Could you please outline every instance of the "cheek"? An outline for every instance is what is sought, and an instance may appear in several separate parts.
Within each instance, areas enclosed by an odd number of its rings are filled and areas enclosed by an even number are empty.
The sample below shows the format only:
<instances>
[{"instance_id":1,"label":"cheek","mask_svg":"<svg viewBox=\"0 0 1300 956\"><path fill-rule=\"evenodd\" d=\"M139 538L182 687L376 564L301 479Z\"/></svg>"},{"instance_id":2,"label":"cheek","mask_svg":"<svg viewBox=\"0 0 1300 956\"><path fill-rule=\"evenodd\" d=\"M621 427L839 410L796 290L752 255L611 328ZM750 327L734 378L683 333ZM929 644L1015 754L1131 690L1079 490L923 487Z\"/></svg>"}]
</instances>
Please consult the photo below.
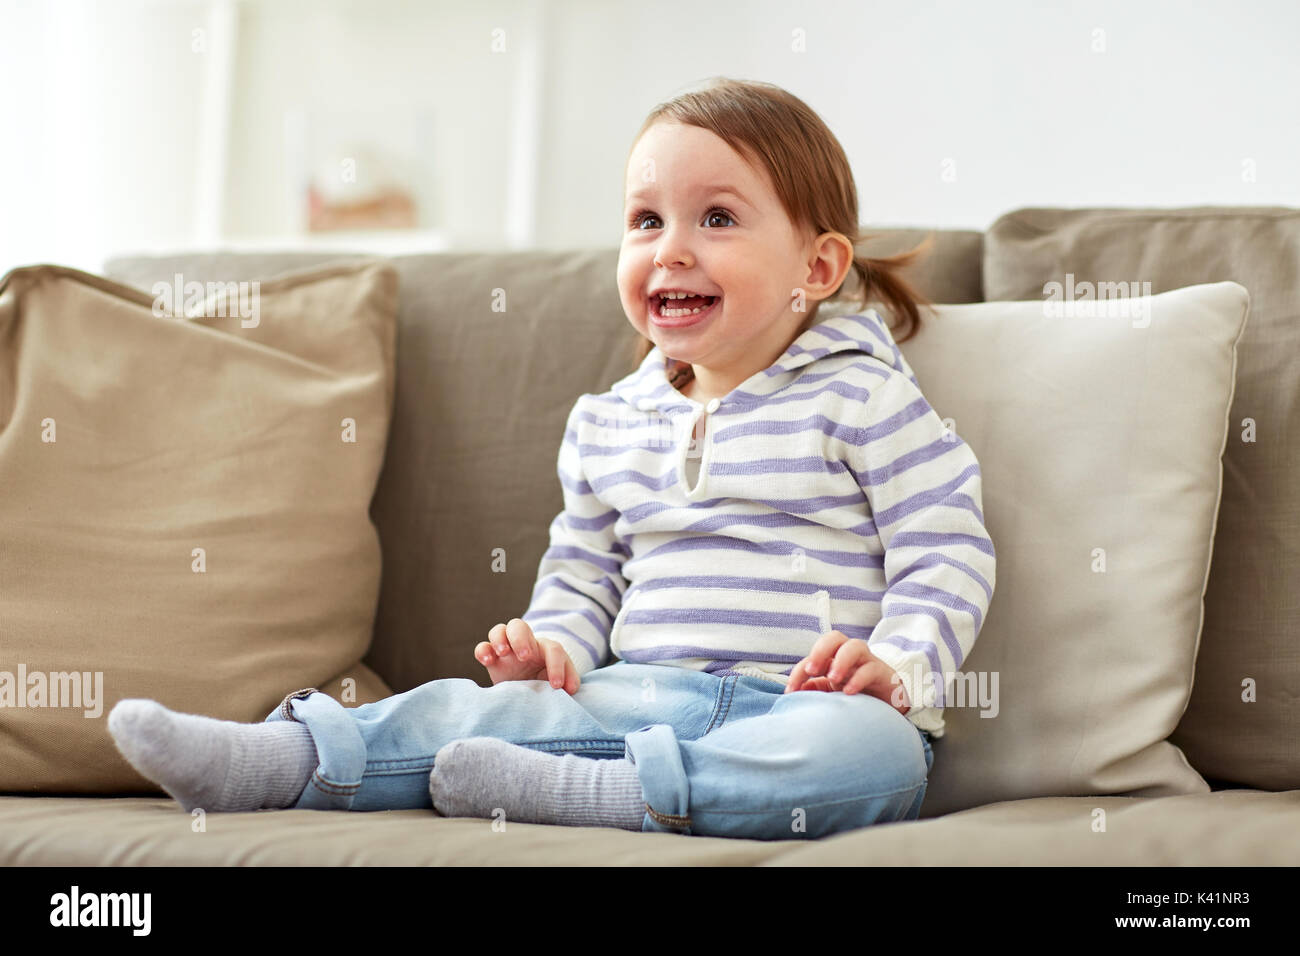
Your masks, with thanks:
<instances>
[{"instance_id":1,"label":"cheek","mask_svg":"<svg viewBox=\"0 0 1300 956\"><path fill-rule=\"evenodd\" d=\"M625 307L630 308L639 303L642 297L641 291L645 285L644 277L631 261L621 256L616 273L616 279L620 297Z\"/></svg>"}]
</instances>

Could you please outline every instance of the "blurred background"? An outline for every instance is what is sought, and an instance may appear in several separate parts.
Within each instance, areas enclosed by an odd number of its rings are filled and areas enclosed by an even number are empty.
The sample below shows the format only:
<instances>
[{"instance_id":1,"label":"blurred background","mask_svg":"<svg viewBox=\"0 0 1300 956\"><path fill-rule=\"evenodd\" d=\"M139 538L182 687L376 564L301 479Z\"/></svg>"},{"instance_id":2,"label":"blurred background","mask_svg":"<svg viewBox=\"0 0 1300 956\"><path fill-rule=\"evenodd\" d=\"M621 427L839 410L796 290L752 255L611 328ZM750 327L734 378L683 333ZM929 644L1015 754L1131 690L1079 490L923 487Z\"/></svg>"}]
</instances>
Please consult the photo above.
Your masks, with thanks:
<instances>
[{"instance_id":1,"label":"blurred background","mask_svg":"<svg viewBox=\"0 0 1300 956\"><path fill-rule=\"evenodd\" d=\"M97 272L110 255L198 248L340 249L393 253L463 249L616 247L620 243L624 162L647 110L714 75L766 80L792 90L819 112L843 143L855 170L864 224L984 229L1000 214L1020 206L1300 205L1300 6L1292 0L1046 3L1021 0L878 2L866 0L181 0L0 0L0 273L21 264L51 261Z\"/></svg>"}]
</instances>

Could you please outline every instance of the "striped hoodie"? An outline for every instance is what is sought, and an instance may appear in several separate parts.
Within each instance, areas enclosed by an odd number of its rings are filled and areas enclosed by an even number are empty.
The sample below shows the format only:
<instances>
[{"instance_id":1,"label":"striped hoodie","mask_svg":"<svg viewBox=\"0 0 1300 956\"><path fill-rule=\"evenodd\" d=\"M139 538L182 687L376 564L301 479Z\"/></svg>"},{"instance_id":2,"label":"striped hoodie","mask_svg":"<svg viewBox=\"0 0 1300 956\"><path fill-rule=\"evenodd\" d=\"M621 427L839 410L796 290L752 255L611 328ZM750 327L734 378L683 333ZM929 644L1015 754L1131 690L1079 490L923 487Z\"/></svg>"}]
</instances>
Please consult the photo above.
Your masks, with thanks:
<instances>
[{"instance_id":1,"label":"striped hoodie","mask_svg":"<svg viewBox=\"0 0 1300 956\"><path fill-rule=\"evenodd\" d=\"M936 737L943 736L943 710L955 676L977 638L995 587L995 549L983 523L980 466L971 448L944 424L928 402L878 311L823 317L796 338L773 365L753 375L724 397L701 404L677 392L668 377L677 366L655 346L636 369L603 394L581 394L568 417L557 465L565 505L552 523L528 610L522 616L534 632L564 646L580 675L615 659L766 678L782 684L820 636L833 630L862 641L900 675L912 705L907 718ZM703 418L703 437L692 437Z\"/></svg>"}]
</instances>

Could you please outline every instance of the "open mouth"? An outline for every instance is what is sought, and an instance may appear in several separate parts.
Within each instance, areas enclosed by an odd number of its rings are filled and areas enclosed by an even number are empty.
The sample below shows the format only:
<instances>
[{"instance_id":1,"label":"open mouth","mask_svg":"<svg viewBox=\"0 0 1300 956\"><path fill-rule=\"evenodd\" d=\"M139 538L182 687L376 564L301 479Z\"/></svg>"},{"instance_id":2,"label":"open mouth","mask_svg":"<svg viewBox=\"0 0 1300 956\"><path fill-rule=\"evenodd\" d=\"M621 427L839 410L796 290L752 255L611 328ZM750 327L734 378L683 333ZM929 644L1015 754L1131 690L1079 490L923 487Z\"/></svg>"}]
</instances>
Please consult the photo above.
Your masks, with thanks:
<instances>
[{"instance_id":1,"label":"open mouth","mask_svg":"<svg viewBox=\"0 0 1300 956\"><path fill-rule=\"evenodd\" d=\"M720 301L721 296L692 296L684 298L665 299L657 295L650 297L650 310L652 321L657 325L668 327L679 327L693 324L700 321L711 314Z\"/></svg>"}]
</instances>

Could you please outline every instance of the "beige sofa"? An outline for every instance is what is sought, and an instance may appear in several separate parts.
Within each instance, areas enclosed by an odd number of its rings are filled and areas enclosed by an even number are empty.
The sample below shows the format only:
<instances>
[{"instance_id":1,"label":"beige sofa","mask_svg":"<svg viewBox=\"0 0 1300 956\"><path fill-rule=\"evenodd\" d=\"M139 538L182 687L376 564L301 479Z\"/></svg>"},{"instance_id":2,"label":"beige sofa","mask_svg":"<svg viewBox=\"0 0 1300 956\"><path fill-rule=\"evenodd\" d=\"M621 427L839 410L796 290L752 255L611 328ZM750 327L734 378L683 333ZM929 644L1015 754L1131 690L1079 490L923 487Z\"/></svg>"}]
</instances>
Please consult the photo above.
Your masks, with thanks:
<instances>
[{"instance_id":1,"label":"beige sofa","mask_svg":"<svg viewBox=\"0 0 1300 956\"><path fill-rule=\"evenodd\" d=\"M938 231L936 249L913 274L920 289L938 304L1040 299L1044 284L1068 272L1077 278L1138 277L1155 292L1230 279L1250 290L1250 319L1239 345L1231 422L1258 419L1269 440L1249 447L1229 441L1193 689L1170 739L1207 785L1198 792L1137 796L1093 792L1031 796L954 810L927 801L920 820L857 830L817 841L752 841L511 823L514 839L496 839L488 820L444 819L431 812L336 813L281 811L213 816L198 839L187 816L165 795L0 795L0 865L690 864L1294 865L1300 859L1300 610L1293 600L1300 548L1300 292L1300 210L1207 208L1182 210L1018 210L999 219L987 232ZM631 369L633 340L614 287L616 248L573 252L449 253L394 257L400 292L395 403L384 464L371 510L382 546L383 577L368 664L394 692L447 676L488 681L470 651L493 624L523 614L551 519L562 504L554 461L566 414L579 393L603 391ZM105 274L143 289L178 272L203 281L261 279L352 256L302 252L115 258ZM507 340L482 317L482 288L507 285L518 303ZM883 229L862 248L874 256L909 248L927 234L921 229ZM505 546L522 573L485 575L465 555L484 555ZM936 771L963 745L958 734L935 742ZM1240 706L1241 675L1259 683L1259 701ZM1094 826L1099 808L1108 820L1103 834Z\"/></svg>"}]
</instances>

